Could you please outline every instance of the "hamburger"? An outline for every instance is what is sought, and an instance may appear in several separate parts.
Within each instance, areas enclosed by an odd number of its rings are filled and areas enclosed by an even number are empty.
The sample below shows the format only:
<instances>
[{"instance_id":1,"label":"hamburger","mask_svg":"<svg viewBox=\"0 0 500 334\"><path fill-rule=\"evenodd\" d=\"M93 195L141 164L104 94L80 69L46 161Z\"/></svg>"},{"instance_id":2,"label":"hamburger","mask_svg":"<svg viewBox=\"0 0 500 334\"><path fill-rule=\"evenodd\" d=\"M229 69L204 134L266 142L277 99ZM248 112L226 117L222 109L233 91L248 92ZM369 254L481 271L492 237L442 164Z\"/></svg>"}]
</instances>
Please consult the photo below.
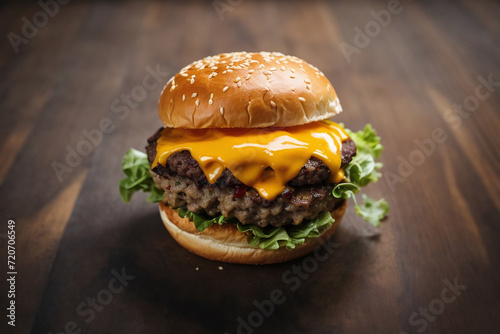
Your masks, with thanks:
<instances>
[{"instance_id":1,"label":"hamburger","mask_svg":"<svg viewBox=\"0 0 500 334\"><path fill-rule=\"evenodd\" d=\"M369 125L355 133L328 119L343 111L333 86L319 69L294 56L265 52L253 53L238 52L221 54L199 60L185 67L168 81L159 98L159 114L163 126L147 139L146 153L129 149L121 165L126 176L120 183L120 195L128 203L134 193L141 190L150 193L147 201L158 202L161 219L173 238L182 246L192 252L209 259L232 263L265 264L288 261L311 252L334 233L346 211L347 199L359 192L360 188L379 179L381 163L376 161L382 150L380 139ZM364 205L355 202L356 212L377 226L389 210L385 200L375 200L365 197Z\"/></svg>"}]
</instances>

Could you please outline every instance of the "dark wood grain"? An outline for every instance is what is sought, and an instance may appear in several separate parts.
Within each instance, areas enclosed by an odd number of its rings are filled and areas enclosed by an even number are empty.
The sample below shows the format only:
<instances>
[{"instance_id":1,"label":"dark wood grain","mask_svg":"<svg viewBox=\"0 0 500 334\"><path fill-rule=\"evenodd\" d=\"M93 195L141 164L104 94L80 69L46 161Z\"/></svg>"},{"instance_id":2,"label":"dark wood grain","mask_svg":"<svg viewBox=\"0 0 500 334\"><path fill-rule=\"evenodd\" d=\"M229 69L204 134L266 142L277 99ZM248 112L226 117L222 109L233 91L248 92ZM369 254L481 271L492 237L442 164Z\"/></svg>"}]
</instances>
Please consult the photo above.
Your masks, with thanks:
<instances>
[{"instance_id":1,"label":"dark wood grain","mask_svg":"<svg viewBox=\"0 0 500 334\"><path fill-rule=\"evenodd\" d=\"M344 42L354 45L355 31L374 19L369 12L387 9L387 1L244 1L234 1L221 21L211 1L73 2L60 6L58 13L16 53L6 37L10 31L21 35L24 16L30 20L42 8L34 2L9 2L0 6L0 28L4 35L0 55L0 182L1 250L6 255L6 220L16 220L17 278L17 327L9 327L2 312L1 333L60 333L73 321L82 333L237 333L238 317L246 318L257 309L253 302L268 299L274 289L282 290L286 299L254 332L261 333L418 333L496 333L500 327L500 218L500 85L478 104L477 110L451 123L449 109L474 95L482 77L500 81L500 5L494 1L402 1L403 9L348 62L339 45ZM446 137L412 172L395 183L384 179L366 189L371 196L385 196L391 205L390 215L378 232L361 222L351 207L334 238L334 252L303 280L296 290L281 277L305 260L263 267L221 264L200 258L179 247L162 226L156 206L145 202L143 193L127 205L123 204L116 189L121 176L121 158L128 147L143 148L146 138L161 125L157 115L157 98L166 79L122 119L112 110L112 102L141 84L150 67L173 74L191 61L213 54L239 50L271 50L295 55L319 67L333 82L345 111L334 119L356 130L371 122L383 139L385 174L398 175L398 166L419 149L416 142L430 139L434 130ZM85 138L81 131L97 128L104 117L110 119L114 127L81 163L59 181L51 166L54 161L64 162L67 146L74 148ZM99 295L121 268L134 277L93 319L77 313L77 306ZM409 319L423 308L436 307L446 283L456 280L468 288L424 324L414 325ZM7 307L5 279L1 281L2 309ZM0 270L8 272L3 255Z\"/></svg>"}]
</instances>

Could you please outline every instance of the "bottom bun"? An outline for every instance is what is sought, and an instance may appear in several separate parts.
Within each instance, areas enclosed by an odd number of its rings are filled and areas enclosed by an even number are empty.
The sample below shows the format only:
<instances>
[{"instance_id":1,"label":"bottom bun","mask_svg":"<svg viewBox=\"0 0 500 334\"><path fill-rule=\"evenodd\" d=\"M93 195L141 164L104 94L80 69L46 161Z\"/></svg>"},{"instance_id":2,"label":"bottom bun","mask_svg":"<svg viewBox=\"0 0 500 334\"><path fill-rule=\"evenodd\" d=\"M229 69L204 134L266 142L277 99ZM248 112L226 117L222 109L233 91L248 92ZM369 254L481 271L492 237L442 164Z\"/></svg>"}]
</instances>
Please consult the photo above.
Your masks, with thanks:
<instances>
[{"instance_id":1,"label":"bottom bun","mask_svg":"<svg viewBox=\"0 0 500 334\"><path fill-rule=\"evenodd\" d=\"M289 250L284 247L274 250L266 250L249 244L250 236L238 230L236 224L225 224L221 225L215 224L212 225L201 232L197 231L193 223L187 218L181 218L176 211L161 203L159 205L161 217L167 229L171 235L181 246L198 255L208 259L231 263L250 264L267 264L278 263L292 260L310 253L318 247L332 235L333 235L341 220L346 210L346 200L340 206L330 213L335 220L331 228L323 232L321 236L317 238L307 238L304 244L296 246L294 250Z\"/></svg>"}]
</instances>

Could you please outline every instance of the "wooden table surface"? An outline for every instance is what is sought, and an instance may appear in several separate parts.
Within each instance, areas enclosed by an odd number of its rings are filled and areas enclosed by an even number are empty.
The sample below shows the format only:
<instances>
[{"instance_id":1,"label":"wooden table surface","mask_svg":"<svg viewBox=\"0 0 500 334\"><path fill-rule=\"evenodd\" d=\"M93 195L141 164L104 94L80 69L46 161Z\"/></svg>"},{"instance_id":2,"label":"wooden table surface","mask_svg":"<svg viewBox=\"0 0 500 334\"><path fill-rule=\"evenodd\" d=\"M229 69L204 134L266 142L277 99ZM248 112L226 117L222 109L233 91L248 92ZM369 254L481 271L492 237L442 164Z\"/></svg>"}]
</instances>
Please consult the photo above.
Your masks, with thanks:
<instances>
[{"instance_id":1,"label":"wooden table surface","mask_svg":"<svg viewBox=\"0 0 500 334\"><path fill-rule=\"evenodd\" d=\"M16 241L16 327L7 326L7 280L1 279L1 333L467 333L498 333L500 326L500 116L500 3L493 1L407 1L394 5L387 1L239 1L220 0L217 11L212 2L115 1L70 2L45 9L34 3L14 2L0 6L0 25L3 36L0 53L0 207L1 277L6 277L8 219L15 221ZM345 111L334 119L356 130L371 122L383 139L385 177L366 191L373 196L384 196L391 205L391 213L378 232L368 227L355 213L352 205L333 240L332 253L322 262L301 259L280 265L250 266L223 264L202 259L179 247L164 228L156 209L141 193L125 206L118 193L121 158L129 147L144 149L146 138L160 126L156 102L167 79L187 64L204 56L236 50L267 50L293 54L319 67L334 84ZM280 304L265 303L281 292ZM104 133L99 130L107 121L113 130ZM67 153L77 149L87 156Z\"/></svg>"}]
</instances>

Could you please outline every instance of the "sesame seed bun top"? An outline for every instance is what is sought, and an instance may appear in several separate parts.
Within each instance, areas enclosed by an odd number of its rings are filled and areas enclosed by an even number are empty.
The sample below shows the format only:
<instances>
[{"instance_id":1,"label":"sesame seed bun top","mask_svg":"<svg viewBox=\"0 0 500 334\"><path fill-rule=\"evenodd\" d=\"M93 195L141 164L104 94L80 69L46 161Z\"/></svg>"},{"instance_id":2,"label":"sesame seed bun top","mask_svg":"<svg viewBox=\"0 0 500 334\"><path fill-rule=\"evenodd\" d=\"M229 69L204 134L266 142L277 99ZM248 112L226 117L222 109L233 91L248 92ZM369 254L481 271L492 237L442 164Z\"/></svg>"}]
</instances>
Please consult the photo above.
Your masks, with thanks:
<instances>
[{"instance_id":1,"label":"sesame seed bun top","mask_svg":"<svg viewBox=\"0 0 500 334\"><path fill-rule=\"evenodd\" d=\"M166 127L197 129L195 128L246 128L301 125L329 118L341 112L342 108L335 91L328 79L317 68L294 56L286 56L280 53L261 52L257 53L239 52L235 53L226 53L202 59L187 66L169 80L162 92L159 102L159 116Z\"/></svg>"}]
</instances>

